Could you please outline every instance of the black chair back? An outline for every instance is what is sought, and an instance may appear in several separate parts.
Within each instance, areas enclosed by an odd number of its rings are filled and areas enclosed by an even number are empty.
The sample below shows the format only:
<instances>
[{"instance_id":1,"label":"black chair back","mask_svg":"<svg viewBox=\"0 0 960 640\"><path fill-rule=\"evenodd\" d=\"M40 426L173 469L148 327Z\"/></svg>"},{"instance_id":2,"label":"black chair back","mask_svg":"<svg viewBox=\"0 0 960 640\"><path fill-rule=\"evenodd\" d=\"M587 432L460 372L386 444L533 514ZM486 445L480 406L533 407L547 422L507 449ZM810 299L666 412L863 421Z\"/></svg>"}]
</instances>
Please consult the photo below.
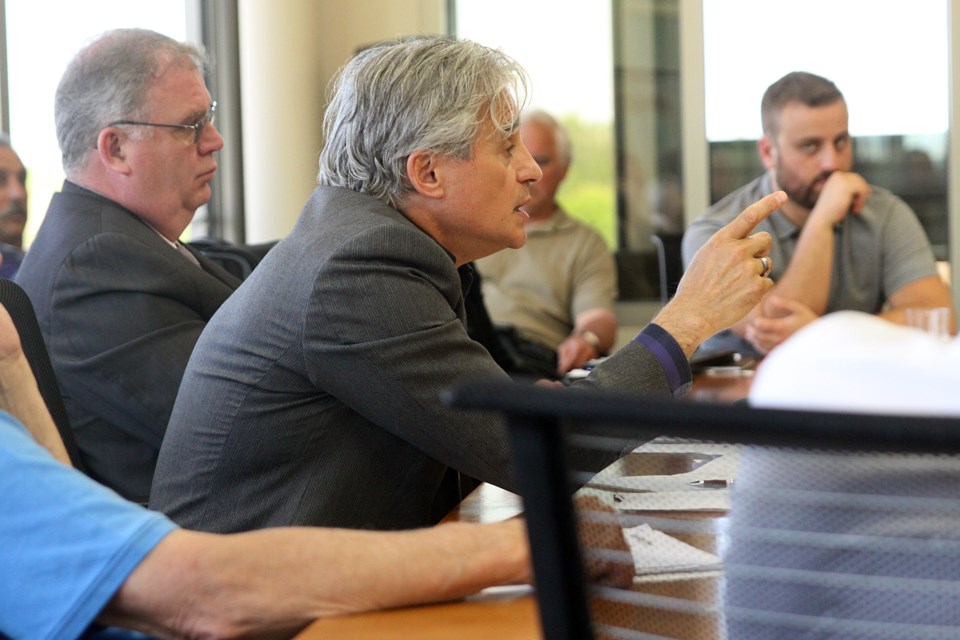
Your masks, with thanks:
<instances>
[{"instance_id":1,"label":"black chair back","mask_svg":"<svg viewBox=\"0 0 960 640\"><path fill-rule=\"evenodd\" d=\"M681 252L682 234L653 234L650 239L656 248L657 252L661 303L665 304L673 297L684 272Z\"/></svg>"},{"instance_id":2,"label":"black chair back","mask_svg":"<svg viewBox=\"0 0 960 640\"><path fill-rule=\"evenodd\" d=\"M223 240L215 239L198 239L189 243L189 244L230 273L242 280L247 278L272 247L276 245L276 241L272 242L255 244L233 244Z\"/></svg>"},{"instance_id":3,"label":"black chair back","mask_svg":"<svg viewBox=\"0 0 960 640\"><path fill-rule=\"evenodd\" d=\"M19 334L23 350L35 377L42 397L56 425L74 467L82 471L84 470L76 442L62 398L61 391L31 302L22 288L11 280L0 279L0 301L9 313Z\"/></svg>"},{"instance_id":4,"label":"black chair back","mask_svg":"<svg viewBox=\"0 0 960 640\"><path fill-rule=\"evenodd\" d=\"M958 617L955 605L960 586L960 540L956 526L946 526L944 535L915 530L960 519L960 492L953 488L954 500L929 494L919 481L908 487L919 456L921 470L953 469L941 484L960 477L960 422L955 418L873 415L763 409L660 400L591 391L555 389L493 381L473 381L460 384L444 394L446 403L457 408L503 412L508 419L516 484L524 502L542 626L546 639L721 637L720 627L738 630L747 625L761 626L761 633L730 632L730 638L782 637L782 626L870 630L866 638L887 627L894 637L924 637L914 632ZM614 554L583 526L611 522L624 530L647 527L690 545L678 578L668 583L635 567L636 552ZM742 455L767 454L767 472L785 486L736 480L733 490L709 488L730 482L725 477L689 482L727 454L738 461ZM668 501L695 493L706 499L730 496L735 506L730 516L719 506L713 514L676 515ZM903 599L913 619L902 619L885 604L895 625L837 617L837 611L869 609L880 597L893 604ZM633 585L613 587L597 582L589 566L599 558L622 563L637 571ZM596 476L571 462L584 450L609 452L621 458ZM833 602L824 612L792 617L754 605L771 597L788 609L798 602L814 611ZM721 536L751 536L736 557L721 556ZM583 495L608 497L612 510L579 507ZM659 447L658 451L688 451L688 455L658 454L658 468L642 468L651 460L641 452ZM736 599L721 612L718 599L720 575ZM777 512L757 528L755 501L765 501L760 515ZM879 473L865 480L847 471L858 466ZM791 474L778 466L783 459L795 461ZM766 550L760 567L755 563L754 548ZM635 450L632 445L640 437L653 440ZM796 560L796 566L778 565L783 558ZM923 557L925 569L915 570L917 559ZM736 521L738 505L747 518Z\"/></svg>"}]
</instances>

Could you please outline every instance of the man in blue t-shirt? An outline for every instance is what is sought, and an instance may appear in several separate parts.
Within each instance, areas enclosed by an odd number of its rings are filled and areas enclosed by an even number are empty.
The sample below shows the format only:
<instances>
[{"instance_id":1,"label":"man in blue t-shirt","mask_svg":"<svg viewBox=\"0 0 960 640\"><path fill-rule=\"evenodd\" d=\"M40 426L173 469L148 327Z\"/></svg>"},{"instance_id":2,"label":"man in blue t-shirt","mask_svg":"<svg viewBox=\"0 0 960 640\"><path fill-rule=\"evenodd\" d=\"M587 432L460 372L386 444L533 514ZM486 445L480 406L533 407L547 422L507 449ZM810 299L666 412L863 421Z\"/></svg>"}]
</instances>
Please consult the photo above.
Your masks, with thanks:
<instances>
[{"instance_id":1,"label":"man in blue t-shirt","mask_svg":"<svg viewBox=\"0 0 960 640\"><path fill-rule=\"evenodd\" d=\"M160 636L254 636L292 634L317 617L436 600L454 599L492 585L530 581L530 570L522 520L485 525L457 524L404 532L379 532L287 527L225 536L182 530L162 515L129 502L70 467L66 451L36 385L9 314L0 306L0 577L0 637L60 640L85 636L94 622L128 628Z\"/></svg>"}]
</instances>

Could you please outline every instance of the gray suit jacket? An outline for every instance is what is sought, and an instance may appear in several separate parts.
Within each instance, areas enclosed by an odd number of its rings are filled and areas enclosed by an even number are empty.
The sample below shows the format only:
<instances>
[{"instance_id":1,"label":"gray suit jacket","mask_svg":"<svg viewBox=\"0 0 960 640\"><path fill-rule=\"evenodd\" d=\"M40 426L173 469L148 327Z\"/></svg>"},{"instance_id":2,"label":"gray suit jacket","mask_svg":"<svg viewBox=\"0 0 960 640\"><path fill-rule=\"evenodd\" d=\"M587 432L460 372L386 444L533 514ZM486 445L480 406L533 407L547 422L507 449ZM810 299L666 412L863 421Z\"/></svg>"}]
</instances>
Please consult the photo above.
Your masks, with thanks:
<instances>
[{"instance_id":1,"label":"gray suit jacket","mask_svg":"<svg viewBox=\"0 0 960 640\"><path fill-rule=\"evenodd\" d=\"M159 458L150 505L187 527L213 531L236 531L280 525L320 525L365 528L405 528L435 523L459 498L449 469L512 489L509 446L503 421L492 415L451 410L440 402L440 392L463 375L505 375L484 348L466 335L462 283L451 255L398 211L370 197L346 189L321 187L312 195L290 235L278 244L208 324L189 363ZM595 371L591 383L632 391L671 395L662 367L644 347L634 343Z\"/></svg>"},{"instance_id":2,"label":"gray suit jacket","mask_svg":"<svg viewBox=\"0 0 960 640\"><path fill-rule=\"evenodd\" d=\"M32 300L64 397L65 403L85 466L93 477L134 501L147 502L154 465L187 360L207 320L233 291L240 281L199 254L199 269L132 213L113 202L67 181L61 192L54 195L43 223L16 278Z\"/></svg>"}]
</instances>

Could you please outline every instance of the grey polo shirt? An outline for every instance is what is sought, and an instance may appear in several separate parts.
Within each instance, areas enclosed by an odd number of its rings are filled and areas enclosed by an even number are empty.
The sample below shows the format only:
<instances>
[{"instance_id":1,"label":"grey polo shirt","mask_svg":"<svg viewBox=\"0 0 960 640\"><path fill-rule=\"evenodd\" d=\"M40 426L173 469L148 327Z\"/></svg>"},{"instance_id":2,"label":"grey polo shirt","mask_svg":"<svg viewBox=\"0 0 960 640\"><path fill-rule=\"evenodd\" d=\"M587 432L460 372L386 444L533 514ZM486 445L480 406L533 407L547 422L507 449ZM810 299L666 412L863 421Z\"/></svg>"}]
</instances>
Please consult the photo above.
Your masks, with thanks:
<instances>
[{"instance_id":1,"label":"grey polo shirt","mask_svg":"<svg viewBox=\"0 0 960 640\"><path fill-rule=\"evenodd\" d=\"M860 213L849 215L835 227L835 250L826 313L849 309L878 314L892 294L903 286L925 277L937 274L934 256L926 235L915 214L904 201L885 189L871 185L873 192ZM748 206L773 191L766 174L725 197L705 211L687 230L683 239L683 259L686 268L694 254L717 230L731 221ZM775 282L783 274L793 255L800 230L779 210L757 225L756 230L769 232L774 241L770 253L774 263L772 277Z\"/></svg>"},{"instance_id":2,"label":"grey polo shirt","mask_svg":"<svg viewBox=\"0 0 960 640\"><path fill-rule=\"evenodd\" d=\"M513 325L527 338L555 349L572 331L577 315L587 310L597 308L613 309L617 291L616 271L613 257L601 235L591 227L569 216L559 207L547 219L527 227L528 242L520 249L506 249L477 261L476 265L482 276L484 301L493 322Z\"/></svg>"}]
</instances>

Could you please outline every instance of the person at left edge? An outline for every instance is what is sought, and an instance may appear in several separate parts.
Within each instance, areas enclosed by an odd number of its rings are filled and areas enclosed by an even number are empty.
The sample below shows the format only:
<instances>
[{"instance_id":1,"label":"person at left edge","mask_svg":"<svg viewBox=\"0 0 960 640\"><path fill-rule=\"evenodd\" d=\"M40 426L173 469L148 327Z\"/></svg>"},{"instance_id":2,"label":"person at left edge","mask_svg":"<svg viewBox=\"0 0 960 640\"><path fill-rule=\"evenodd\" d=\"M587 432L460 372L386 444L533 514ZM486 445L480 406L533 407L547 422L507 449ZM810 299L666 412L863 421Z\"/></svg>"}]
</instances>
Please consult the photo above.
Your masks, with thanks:
<instances>
[{"instance_id":1,"label":"person at left edge","mask_svg":"<svg viewBox=\"0 0 960 640\"><path fill-rule=\"evenodd\" d=\"M516 518L494 523L449 523L416 531L376 532L310 528L288 528L231 535L211 535L178 528L165 517L125 500L71 467L66 449L38 388L8 310L0 304L0 515L0 638L15 640L140 640L145 636L117 628L136 629L162 638L288 638L315 618L410 604L455 599L489 586L530 582L531 576L524 522ZM612 576L609 565L600 567L598 577Z\"/></svg>"},{"instance_id":2,"label":"person at left edge","mask_svg":"<svg viewBox=\"0 0 960 640\"><path fill-rule=\"evenodd\" d=\"M11 145L9 135L0 132L0 256L2 260L0 267L0 277L10 278L14 277L24 257L23 239L27 218L27 199L28 195L26 187L27 172L19 156Z\"/></svg>"}]
</instances>

